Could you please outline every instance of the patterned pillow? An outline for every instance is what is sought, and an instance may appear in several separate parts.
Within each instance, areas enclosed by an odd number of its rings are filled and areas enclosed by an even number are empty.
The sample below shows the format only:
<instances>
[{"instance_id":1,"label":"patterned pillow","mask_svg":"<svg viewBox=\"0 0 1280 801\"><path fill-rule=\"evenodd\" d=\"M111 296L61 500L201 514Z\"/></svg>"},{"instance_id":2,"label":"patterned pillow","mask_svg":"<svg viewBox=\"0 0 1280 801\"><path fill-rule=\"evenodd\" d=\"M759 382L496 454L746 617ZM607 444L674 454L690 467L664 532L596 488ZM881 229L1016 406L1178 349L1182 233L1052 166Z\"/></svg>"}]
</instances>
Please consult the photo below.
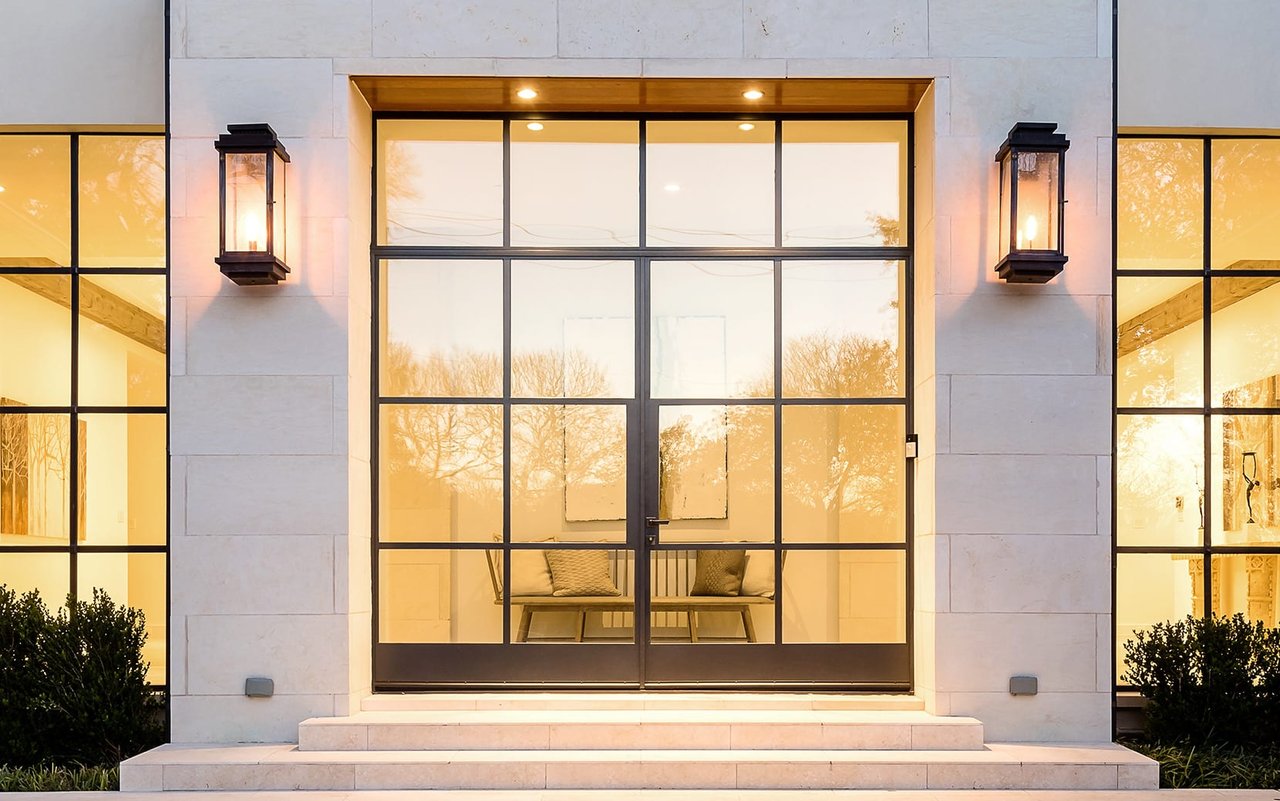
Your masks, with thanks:
<instances>
[{"instance_id":1,"label":"patterned pillow","mask_svg":"<svg viewBox=\"0 0 1280 801\"><path fill-rule=\"evenodd\" d=\"M609 572L609 552L605 550L546 550L545 555L550 572L554 596L620 596L621 592L612 581Z\"/></svg>"},{"instance_id":2,"label":"patterned pillow","mask_svg":"<svg viewBox=\"0 0 1280 801\"><path fill-rule=\"evenodd\" d=\"M740 594L747 560L745 551L737 550L699 550L696 557L695 579L690 594L694 596L736 596Z\"/></svg>"}]
</instances>

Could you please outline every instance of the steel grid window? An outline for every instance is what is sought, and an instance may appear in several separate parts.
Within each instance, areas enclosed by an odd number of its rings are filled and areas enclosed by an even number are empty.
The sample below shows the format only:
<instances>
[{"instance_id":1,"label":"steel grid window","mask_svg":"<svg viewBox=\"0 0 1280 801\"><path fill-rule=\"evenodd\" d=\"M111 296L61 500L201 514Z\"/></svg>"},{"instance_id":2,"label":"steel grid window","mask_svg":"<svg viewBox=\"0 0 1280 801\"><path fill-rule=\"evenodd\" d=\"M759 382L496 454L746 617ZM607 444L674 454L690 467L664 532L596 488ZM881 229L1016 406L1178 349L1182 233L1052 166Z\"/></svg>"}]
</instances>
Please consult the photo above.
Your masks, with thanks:
<instances>
[{"instance_id":1,"label":"steel grid window","mask_svg":"<svg viewBox=\"0 0 1280 801\"><path fill-rule=\"evenodd\" d=\"M168 448L167 443L167 220L164 136L127 133L30 134L0 133L0 583L18 591L35 590L55 609L70 598L89 598L95 588L105 589L115 602L141 608L146 617L151 683L166 685L167 635Z\"/></svg>"}]
</instances>

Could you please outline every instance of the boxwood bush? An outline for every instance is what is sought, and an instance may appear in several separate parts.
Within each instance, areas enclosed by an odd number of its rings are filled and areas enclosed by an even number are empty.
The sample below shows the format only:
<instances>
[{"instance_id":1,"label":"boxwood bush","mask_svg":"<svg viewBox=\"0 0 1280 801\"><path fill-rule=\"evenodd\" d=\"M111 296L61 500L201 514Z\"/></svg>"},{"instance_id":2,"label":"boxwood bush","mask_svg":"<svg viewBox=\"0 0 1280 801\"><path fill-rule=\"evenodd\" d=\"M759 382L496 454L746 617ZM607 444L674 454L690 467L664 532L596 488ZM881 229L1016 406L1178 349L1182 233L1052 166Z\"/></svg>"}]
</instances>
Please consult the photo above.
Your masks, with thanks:
<instances>
[{"instance_id":1,"label":"boxwood bush","mask_svg":"<svg viewBox=\"0 0 1280 801\"><path fill-rule=\"evenodd\" d=\"M1121 678L1134 686L1147 700L1147 733L1153 742L1224 745L1280 744L1280 630L1249 622L1241 613L1228 617L1190 618L1156 625L1148 632L1139 632L1125 646L1127 669Z\"/></svg>"},{"instance_id":2,"label":"boxwood bush","mask_svg":"<svg viewBox=\"0 0 1280 801\"><path fill-rule=\"evenodd\" d=\"M0 584L0 722L0 763L12 768L45 765L107 767L164 741L163 699L146 684L147 665L141 654L146 637L142 611L115 604L102 590L95 590L91 600L67 600L66 606L53 614L36 592L19 594Z\"/></svg>"}]
</instances>

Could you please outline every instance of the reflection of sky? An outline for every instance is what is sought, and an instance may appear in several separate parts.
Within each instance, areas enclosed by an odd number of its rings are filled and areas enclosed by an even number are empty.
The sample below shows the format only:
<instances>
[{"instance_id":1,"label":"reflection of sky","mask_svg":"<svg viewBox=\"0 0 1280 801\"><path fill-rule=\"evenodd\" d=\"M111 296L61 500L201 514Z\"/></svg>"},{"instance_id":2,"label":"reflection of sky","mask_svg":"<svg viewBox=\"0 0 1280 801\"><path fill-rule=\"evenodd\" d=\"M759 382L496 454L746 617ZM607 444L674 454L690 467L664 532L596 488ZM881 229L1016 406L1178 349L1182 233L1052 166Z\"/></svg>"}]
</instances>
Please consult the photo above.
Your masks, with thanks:
<instances>
[{"instance_id":1,"label":"reflection of sky","mask_svg":"<svg viewBox=\"0 0 1280 801\"><path fill-rule=\"evenodd\" d=\"M651 142L647 148L647 237L649 245L730 246L770 246L774 244L774 146L769 142ZM639 146L625 142L512 142L512 243L530 246L622 246L638 244ZM874 230L872 217L901 218L901 145L897 142L828 142L788 141L783 149L784 244L798 246L875 246L884 244ZM500 245L502 221L502 148L500 142L394 140L388 143L396 157L383 160L399 167L401 192L388 191L388 244Z\"/></svg>"}]
</instances>

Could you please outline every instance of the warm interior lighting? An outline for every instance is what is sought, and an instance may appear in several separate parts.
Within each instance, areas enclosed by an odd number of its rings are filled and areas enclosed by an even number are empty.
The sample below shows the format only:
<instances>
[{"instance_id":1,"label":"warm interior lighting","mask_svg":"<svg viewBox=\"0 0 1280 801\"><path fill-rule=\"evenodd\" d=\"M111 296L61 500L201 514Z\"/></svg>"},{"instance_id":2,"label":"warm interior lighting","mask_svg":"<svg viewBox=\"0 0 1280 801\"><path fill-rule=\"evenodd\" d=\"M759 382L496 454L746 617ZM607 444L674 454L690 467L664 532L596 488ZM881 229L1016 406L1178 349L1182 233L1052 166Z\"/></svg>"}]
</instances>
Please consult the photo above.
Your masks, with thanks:
<instances>
[{"instance_id":1,"label":"warm interior lighting","mask_svg":"<svg viewBox=\"0 0 1280 801\"><path fill-rule=\"evenodd\" d=\"M5 187L1 185L0 186L0 193L2 193L5 191Z\"/></svg>"},{"instance_id":2,"label":"warm interior lighting","mask_svg":"<svg viewBox=\"0 0 1280 801\"><path fill-rule=\"evenodd\" d=\"M527 100L535 98L538 96L538 92L531 88L523 88L518 90L516 94L519 98Z\"/></svg>"},{"instance_id":3,"label":"warm interior lighting","mask_svg":"<svg viewBox=\"0 0 1280 801\"><path fill-rule=\"evenodd\" d=\"M755 124L747 122L743 122L738 125L739 130L746 132L751 131L755 129Z\"/></svg>"},{"instance_id":4,"label":"warm interior lighting","mask_svg":"<svg viewBox=\"0 0 1280 801\"><path fill-rule=\"evenodd\" d=\"M750 89L743 92L742 95L746 100L758 100L763 98L764 94L761 90L755 89Z\"/></svg>"},{"instance_id":5,"label":"warm interior lighting","mask_svg":"<svg viewBox=\"0 0 1280 801\"><path fill-rule=\"evenodd\" d=\"M531 122L527 124L528 130L535 131L541 131L544 129L544 125L539 122Z\"/></svg>"},{"instance_id":6,"label":"warm interior lighting","mask_svg":"<svg viewBox=\"0 0 1280 801\"><path fill-rule=\"evenodd\" d=\"M250 212L241 216L238 225L242 240L247 241L249 251L262 251L266 236L265 229L265 221L261 215Z\"/></svg>"}]
</instances>

